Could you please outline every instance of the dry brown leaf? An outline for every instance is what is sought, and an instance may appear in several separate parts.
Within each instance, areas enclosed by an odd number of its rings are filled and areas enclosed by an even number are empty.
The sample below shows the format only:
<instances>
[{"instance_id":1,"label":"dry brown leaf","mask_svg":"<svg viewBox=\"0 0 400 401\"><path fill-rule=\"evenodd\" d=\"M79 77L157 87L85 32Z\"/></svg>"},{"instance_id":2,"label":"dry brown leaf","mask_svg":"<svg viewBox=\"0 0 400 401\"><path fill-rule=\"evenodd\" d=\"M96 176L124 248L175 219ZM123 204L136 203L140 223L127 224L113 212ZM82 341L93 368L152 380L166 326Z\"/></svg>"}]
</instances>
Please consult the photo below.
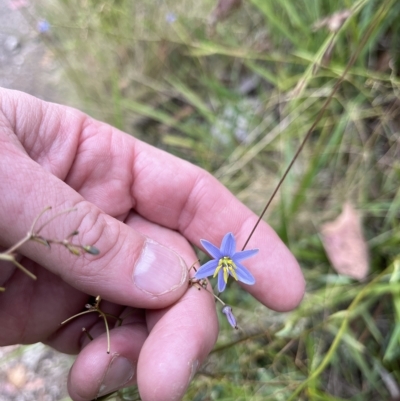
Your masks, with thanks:
<instances>
[{"instance_id":1,"label":"dry brown leaf","mask_svg":"<svg viewBox=\"0 0 400 401\"><path fill-rule=\"evenodd\" d=\"M346 10L339 11L325 18L321 19L314 23L313 28L314 30L318 30L322 28L322 27L326 27L332 32L337 32L343 24L349 17L351 14L351 10L345 9Z\"/></svg>"},{"instance_id":2,"label":"dry brown leaf","mask_svg":"<svg viewBox=\"0 0 400 401\"><path fill-rule=\"evenodd\" d=\"M321 231L324 248L331 262L334 269L340 274L346 275L361 281L367 276L369 269L369 261L367 244L363 236L360 218L359 214L350 203L346 203L343 207L342 213L333 221L323 225Z\"/></svg>"}]
</instances>

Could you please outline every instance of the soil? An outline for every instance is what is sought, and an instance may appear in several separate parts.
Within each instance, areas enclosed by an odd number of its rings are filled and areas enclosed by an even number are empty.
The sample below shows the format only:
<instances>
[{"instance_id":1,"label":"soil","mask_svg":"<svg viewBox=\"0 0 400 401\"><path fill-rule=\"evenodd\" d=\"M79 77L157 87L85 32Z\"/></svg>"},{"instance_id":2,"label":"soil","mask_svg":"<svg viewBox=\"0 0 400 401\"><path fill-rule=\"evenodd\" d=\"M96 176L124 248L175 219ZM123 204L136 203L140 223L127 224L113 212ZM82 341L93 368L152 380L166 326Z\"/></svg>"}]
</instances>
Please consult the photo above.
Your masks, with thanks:
<instances>
[{"instance_id":1,"label":"soil","mask_svg":"<svg viewBox=\"0 0 400 401\"><path fill-rule=\"evenodd\" d=\"M34 15L34 10L27 0L0 0L0 86L11 89L23 91L47 101L57 102L65 97L65 89L61 84L62 70L52 55L50 50L46 48L43 35L51 35L51 30L42 34L29 17ZM36 344L28 346L14 345L0 348L0 401L42 401L69 400L66 385L69 368L73 362L73 358L59 353L43 344Z\"/></svg>"}]
</instances>

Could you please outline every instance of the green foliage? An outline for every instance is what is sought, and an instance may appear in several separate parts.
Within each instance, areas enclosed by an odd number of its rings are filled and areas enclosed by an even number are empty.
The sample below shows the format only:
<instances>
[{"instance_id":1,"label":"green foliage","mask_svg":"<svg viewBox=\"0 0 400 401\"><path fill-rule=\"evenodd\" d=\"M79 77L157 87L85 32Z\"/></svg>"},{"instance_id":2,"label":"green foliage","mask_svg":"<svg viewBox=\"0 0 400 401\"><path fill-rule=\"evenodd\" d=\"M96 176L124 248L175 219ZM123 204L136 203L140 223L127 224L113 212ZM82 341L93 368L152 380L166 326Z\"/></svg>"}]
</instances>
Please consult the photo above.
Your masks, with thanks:
<instances>
[{"instance_id":1,"label":"green foliage","mask_svg":"<svg viewBox=\"0 0 400 401\"><path fill-rule=\"evenodd\" d=\"M236 333L222 320L222 330L217 347L188 390L186 400L365 400L390 399L388 379L400 384L400 272L399 240L400 170L398 147L399 119L398 102L399 78L400 2L388 0L297 0L253 0L243 3L241 10L217 25L213 36L207 28L207 16L216 2L187 0L182 2L67 0L47 2L41 0L38 6L51 23L52 32L46 39L81 98L77 106L135 136L187 159L211 171L258 214L354 53L357 59L324 114L265 218L284 239L301 262L309 286L302 305L293 313L281 314L266 310L241 291L231 288L228 294L243 331ZM336 216L347 199L362 211L366 237L371 251L371 274L364 282L357 282L333 272L317 233L323 222ZM350 15L335 33L326 27L314 28L317 22L341 10L350 10ZM173 13L177 20L168 22L168 13ZM131 399L126 390L119 398Z\"/></svg>"}]
</instances>

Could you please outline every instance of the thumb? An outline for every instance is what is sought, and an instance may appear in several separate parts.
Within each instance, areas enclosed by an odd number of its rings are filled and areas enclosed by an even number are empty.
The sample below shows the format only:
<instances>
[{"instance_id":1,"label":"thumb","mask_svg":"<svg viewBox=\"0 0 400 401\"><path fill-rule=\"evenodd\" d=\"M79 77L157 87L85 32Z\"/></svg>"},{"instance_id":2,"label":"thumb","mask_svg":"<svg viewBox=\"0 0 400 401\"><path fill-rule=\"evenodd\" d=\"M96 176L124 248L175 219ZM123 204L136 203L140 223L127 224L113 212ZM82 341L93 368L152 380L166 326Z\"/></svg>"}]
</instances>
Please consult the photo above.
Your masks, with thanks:
<instances>
[{"instance_id":1,"label":"thumb","mask_svg":"<svg viewBox=\"0 0 400 401\"><path fill-rule=\"evenodd\" d=\"M71 207L76 208L76 212L65 214L47 224L40 233L43 237L53 239L65 239L72 231L79 230L79 243L93 245L101 251L97 256L86 254L75 256L62 246L53 245L50 249L38 243L30 241L17 250L49 270L77 289L92 295L100 295L107 300L120 304L143 308L159 308L172 304L186 291L188 271L185 262L176 252L148 238L114 218L104 213L59 179L45 170L8 141L8 146L3 146L0 159L0 245L11 246L24 237L37 216L45 206L52 205L55 212L49 212L40 218L36 226L37 228L53 214Z\"/></svg>"}]
</instances>

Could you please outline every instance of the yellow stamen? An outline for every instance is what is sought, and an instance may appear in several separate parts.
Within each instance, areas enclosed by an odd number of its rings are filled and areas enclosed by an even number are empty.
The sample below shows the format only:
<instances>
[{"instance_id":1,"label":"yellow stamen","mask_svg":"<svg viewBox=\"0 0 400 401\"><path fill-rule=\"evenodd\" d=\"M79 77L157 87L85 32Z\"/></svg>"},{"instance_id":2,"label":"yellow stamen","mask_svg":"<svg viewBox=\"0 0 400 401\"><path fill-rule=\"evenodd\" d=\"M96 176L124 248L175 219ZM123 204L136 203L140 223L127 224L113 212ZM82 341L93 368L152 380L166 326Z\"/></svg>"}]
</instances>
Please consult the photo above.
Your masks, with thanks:
<instances>
[{"instance_id":1,"label":"yellow stamen","mask_svg":"<svg viewBox=\"0 0 400 401\"><path fill-rule=\"evenodd\" d=\"M228 272L227 268L224 266L223 272L223 276L225 283L227 283L229 275Z\"/></svg>"},{"instance_id":2,"label":"yellow stamen","mask_svg":"<svg viewBox=\"0 0 400 401\"><path fill-rule=\"evenodd\" d=\"M220 270L223 269L223 276L225 283L227 283L229 275L229 274L237 281L239 280L235 271L237 268L231 258L227 257L222 257L219 261L218 265L214 273L213 277L216 277Z\"/></svg>"},{"instance_id":3,"label":"yellow stamen","mask_svg":"<svg viewBox=\"0 0 400 401\"><path fill-rule=\"evenodd\" d=\"M238 278L235 271L231 268L230 271L233 278L237 281L238 281ZM234 267L236 268L235 264Z\"/></svg>"},{"instance_id":4,"label":"yellow stamen","mask_svg":"<svg viewBox=\"0 0 400 401\"><path fill-rule=\"evenodd\" d=\"M214 279L217 275L219 271L222 267L222 262L221 264L222 259L220 259L219 263L214 273L213 277Z\"/></svg>"}]
</instances>

